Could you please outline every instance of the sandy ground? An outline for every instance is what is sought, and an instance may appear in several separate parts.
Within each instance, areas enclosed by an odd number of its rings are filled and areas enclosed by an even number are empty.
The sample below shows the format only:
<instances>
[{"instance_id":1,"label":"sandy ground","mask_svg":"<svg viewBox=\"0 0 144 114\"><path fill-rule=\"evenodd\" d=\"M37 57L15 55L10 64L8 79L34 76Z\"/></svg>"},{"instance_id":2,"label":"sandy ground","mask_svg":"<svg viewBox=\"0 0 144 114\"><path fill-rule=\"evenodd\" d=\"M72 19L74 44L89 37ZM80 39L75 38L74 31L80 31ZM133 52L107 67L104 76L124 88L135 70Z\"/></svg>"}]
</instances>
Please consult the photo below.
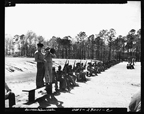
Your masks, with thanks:
<instances>
[{"instance_id":1,"label":"sandy ground","mask_svg":"<svg viewBox=\"0 0 144 114\"><path fill-rule=\"evenodd\" d=\"M130 70L126 69L126 66L127 62L122 62L112 67L104 72L103 72L97 76L92 77L88 77L87 76L88 80L86 83L82 83L78 82L79 86L80 87L74 87L70 92L62 92L55 94L49 98L47 98L47 96L40 98L39 97L43 96L36 91L36 102L31 104L27 104L28 97L28 93L22 92L23 89L26 89L35 88L36 64L34 61L34 58L21 58L5 57L5 80L16 96L16 105L13 107L25 108L29 107L30 108L36 108L40 107L45 108L56 108L56 107L60 108L62 107L67 108L80 107L80 108L84 107L88 108L89 107L125 107L127 108L130 102L131 98L131 96L141 89L141 63L137 62L134 70ZM54 63L54 66L58 67L57 63L63 66L65 62L65 59L53 59ZM8 105L8 100L6 100L5 103L5 107L9 106ZM74 60L70 60L70 64L73 64ZM82 60L83 63L86 60ZM77 60L77 62L79 61L81 60Z\"/></svg>"}]
</instances>

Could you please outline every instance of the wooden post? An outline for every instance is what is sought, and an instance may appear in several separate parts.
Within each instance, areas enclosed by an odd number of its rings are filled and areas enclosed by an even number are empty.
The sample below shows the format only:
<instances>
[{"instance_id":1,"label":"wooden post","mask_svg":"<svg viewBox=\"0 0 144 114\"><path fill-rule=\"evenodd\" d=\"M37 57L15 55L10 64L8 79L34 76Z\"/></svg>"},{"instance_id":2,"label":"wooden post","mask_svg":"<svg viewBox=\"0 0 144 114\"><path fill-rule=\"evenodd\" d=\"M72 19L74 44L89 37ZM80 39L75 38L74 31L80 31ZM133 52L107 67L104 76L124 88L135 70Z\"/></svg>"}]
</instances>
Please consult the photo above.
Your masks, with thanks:
<instances>
[{"instance_id":1,"label":"wooden post","mask_svg":"<svg viewBox=\"0 0 144 114\"><path fill-rule=\"evenodd\" d=\"M29 92L29 97L28 95L29 99L29 102L33 102L35 99L35 90L33 90Z\"/></svg>"}]
</instances>

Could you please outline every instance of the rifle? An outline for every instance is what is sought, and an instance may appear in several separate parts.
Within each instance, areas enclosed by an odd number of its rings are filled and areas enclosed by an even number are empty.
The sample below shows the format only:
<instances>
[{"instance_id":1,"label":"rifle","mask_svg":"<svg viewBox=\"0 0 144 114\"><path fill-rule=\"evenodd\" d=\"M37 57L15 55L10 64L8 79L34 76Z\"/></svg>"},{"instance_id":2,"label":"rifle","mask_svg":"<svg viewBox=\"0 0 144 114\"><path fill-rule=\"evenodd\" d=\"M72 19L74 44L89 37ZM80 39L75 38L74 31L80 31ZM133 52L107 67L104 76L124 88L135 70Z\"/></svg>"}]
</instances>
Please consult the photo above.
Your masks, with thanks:
<instances>
[{"instance_id":1,"label":"rifle","mask_svg":"<svg viewBox=\"0 0 144 114\"><path fill-rule=\"evenodd\" d=\"M87 62L86 60L84 67L85 69Z\"/></svg>"},{"instance_id":2,"label":"rifle","mask_svg":"<svg viewBox=\"0 0 144 114\"><path fill-rule=\"evenodd\" d=\"M69 59L67 64L69 65Z\"/></svg>"},{"instance_id":3,"label":"rifle","mask_svg":"<svg viewBox=\"0 0 144 114\"><path fill-rule=\"evenodd\" d=\"M83 70L83 67L81 63L81 59L80 61L80 69Z\"/></svg>"},{"instance_id":4,"label":"rifle","mask_svg":"<svg viewBox=\"0 0 144 114\"><path fill-rule=\"evenodd\" d=\"M80 61L80 67L81 65L81 59Z\"/></svg>"},{"instance_id":5,"label":"rifle","mask_svg":"<svg viewBox=\"0 0 144 114\"><path fill-rule=\"evenodd\" d=\"M74 61L73 70L75 67L76 60Z\"/></svg>"},{"instance_id":6,"label":"rifle","mask_svg":"<svg viewBox=\"0 0 144 114\"><path fill-rule=\"evenodd\" d=\"M64 71L65 65L66 67L67 59L66 61L62 71Z\"/></svg>"}]
</instances>

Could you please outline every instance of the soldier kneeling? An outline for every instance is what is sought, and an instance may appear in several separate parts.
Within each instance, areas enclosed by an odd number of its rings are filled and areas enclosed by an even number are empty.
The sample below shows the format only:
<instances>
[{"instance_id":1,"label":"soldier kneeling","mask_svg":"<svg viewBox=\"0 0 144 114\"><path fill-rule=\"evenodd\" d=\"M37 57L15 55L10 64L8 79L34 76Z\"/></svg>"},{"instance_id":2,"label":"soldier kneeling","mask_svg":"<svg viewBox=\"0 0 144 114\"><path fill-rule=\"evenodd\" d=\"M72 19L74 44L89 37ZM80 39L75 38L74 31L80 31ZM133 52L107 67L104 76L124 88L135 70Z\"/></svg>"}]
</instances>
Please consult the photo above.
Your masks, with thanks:
<instances>
[{"instance_id":1,"label":"soldier kneeling","mask_svg":"<svg viewBox=\"0 0 144 114\"><path fill-rule=\"evenodd\" d=\"M130 63L128 64L127 65L127 69L134 69L134 66Z\"/></svg>"}]
</instances>

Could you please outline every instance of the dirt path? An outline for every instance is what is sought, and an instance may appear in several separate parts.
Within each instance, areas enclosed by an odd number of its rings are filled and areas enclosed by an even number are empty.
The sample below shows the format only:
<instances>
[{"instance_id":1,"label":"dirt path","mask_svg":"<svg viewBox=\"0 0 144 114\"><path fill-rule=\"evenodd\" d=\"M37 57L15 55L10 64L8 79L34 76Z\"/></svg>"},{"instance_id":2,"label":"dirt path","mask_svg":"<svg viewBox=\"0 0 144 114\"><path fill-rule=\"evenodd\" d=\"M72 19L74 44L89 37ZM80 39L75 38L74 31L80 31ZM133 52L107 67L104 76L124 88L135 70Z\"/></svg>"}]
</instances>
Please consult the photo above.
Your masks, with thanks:
<instances>
[{"instance_id":1,"label":"dirt path","mask_svg":"<svg viewBox=\"0 0 144 114\"><path fill-rule=\"evenodd\" d=\"M141 70L140 63L136 63L135 68L134 70L127 70L126 67L127 62L123 62L116 65L114 66L104 72L103 72L97 76L88 78L90 80L85 83L78 83L80 87L76 87L72 89L70 93L66 92L67 93L59 93L59 95L55 95L50 98L45 97L32 104L26 105L27 104L21 105L26 102L27 98L27 94L26 93L20 94L20 91L17 100L17 107L29 107L34 108L41 107L45 108L54 107L54 108L59 107L105 107L128 107L132 95L136 93L136 92L140 90L141 74L140 75ZM31 81L19 84L19 89L25 88L29 86L30 87L35 86L35 82L36 81L32 80ZM13 90L17 90L18 89L13 86Z\"/></svg>"}]
</instances>

